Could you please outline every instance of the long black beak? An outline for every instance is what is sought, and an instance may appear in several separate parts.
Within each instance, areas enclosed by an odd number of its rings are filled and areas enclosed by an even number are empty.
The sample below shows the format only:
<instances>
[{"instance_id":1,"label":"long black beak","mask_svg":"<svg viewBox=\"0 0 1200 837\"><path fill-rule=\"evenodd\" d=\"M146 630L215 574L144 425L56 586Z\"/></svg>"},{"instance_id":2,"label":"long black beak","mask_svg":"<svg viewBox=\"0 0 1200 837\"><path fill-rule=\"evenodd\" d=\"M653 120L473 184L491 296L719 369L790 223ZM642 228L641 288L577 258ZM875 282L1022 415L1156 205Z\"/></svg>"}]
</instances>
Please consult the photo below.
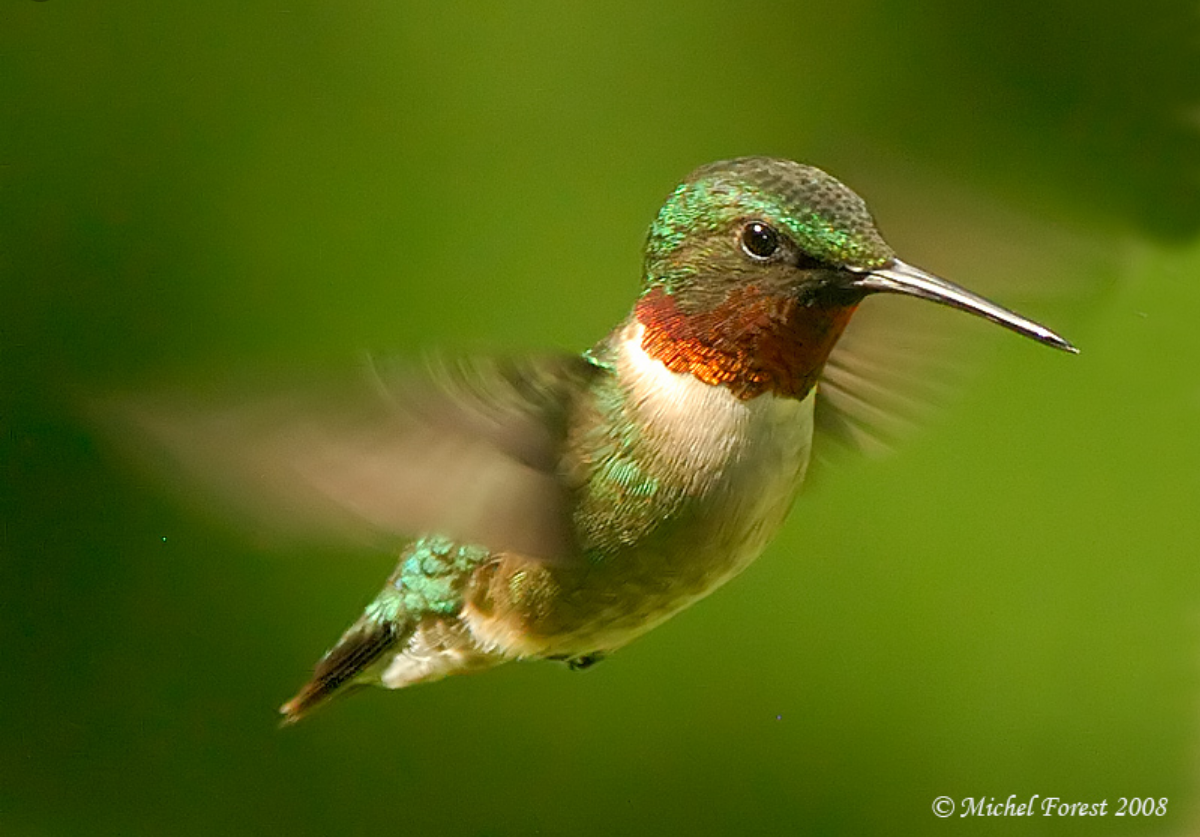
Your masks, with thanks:
<instances>
[{"instance_id":1,"label":"long black beak","mask_svg":"<svg viewBox=\"0 0 1200 837\"><path fill-rule=\"evenodd\" d=\"M1050 346L1073 353L1079 352L1070 342L1043 326L950 282L930 274L894 258L882 267L861 271L852 286L867 293L883 292L909 295L950 306L988 319L1011 330Z\"/></svg>"}]
</instances>

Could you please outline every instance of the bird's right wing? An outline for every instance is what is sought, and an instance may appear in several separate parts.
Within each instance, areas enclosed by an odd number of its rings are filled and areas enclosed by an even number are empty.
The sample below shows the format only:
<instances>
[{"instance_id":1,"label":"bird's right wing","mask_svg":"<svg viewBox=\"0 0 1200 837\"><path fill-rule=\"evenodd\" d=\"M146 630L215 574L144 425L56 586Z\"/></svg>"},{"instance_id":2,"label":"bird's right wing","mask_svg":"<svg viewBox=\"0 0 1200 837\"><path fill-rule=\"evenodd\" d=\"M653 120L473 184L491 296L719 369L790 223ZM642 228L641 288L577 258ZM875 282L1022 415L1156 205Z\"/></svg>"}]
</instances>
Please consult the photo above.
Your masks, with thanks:
<instances>
[{"instance_id":1,"label":"bird's right wing","mask_svg":"<svg viewBox=\"0 0 1200 837\"><path fill-rule=\"evenodd\" d=\"M819 380L814 422L818 437L814 454L826 461L839 449L875 455L887 452L922 420L934 404L944 400L954 380L964 374L955 333L974 324L959 313L921 301L896 298L868 298L859 308L829 358Z\"/></svg>"}]
</instances>

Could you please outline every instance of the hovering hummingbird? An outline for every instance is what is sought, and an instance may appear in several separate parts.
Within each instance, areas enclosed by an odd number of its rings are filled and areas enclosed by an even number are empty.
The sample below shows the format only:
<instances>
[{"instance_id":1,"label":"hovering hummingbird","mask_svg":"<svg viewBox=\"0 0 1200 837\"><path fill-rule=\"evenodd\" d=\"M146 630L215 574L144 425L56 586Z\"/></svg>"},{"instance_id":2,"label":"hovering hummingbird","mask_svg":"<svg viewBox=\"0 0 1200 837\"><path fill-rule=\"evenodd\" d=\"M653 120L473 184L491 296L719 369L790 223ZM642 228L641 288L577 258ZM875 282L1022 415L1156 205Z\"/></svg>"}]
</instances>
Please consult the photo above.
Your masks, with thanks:
<instances>
[{"instance_id":1,"label":"hovering hummingbird","mask_svg":"<svg viewBox=\"0 0 1200 837\"><path fill-rule=\"evenodd\" d=\"M396 567L375 599L317 664L312 678L280 710L293 723L336 694L367 684L399 688L520 659L551 659L586 668L712 592L756 559L780 528L804 479L817 427L845 418L834 393L854 388L826 362L860 302L871 293L904 294L959 308L1058 349L1075 352L1073 345L1041 325L898 259L877 231L863 199L820 169L781 159L749 157L703 165L673 191L648 231L642 290L629 316L585 353L448 364L423 376L373 365L369 398L307 392L250 398L224 408L188 412L135 407L135 421L244 505L290 516L292 528L371 530L396 544L408 536Z\"/></svg>"}]
</instances>

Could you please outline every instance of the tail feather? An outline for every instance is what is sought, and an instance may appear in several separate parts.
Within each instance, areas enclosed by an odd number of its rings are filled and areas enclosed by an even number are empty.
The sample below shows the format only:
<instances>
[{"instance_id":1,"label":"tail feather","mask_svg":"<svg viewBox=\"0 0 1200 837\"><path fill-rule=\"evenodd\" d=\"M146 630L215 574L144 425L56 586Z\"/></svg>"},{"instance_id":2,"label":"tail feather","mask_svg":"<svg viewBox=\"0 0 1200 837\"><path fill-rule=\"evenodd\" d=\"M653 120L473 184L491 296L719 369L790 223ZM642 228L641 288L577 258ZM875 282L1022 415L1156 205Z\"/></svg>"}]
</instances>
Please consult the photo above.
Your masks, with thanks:
<instances>
[{"instance_id":1,"label":"tail feather","mask_svg":"<svg viewBox=\"0 0 1200 837\"><path fill-rule=\"evenodd\" d=\"M395 624L389 621L370 621L364 620L347 632L331 650L316 665L313 676L298 693L280 708L283 726L295 723L338 693L350 691L346 687L396 645L399 636Z\"/></svg>"}]
</instances>

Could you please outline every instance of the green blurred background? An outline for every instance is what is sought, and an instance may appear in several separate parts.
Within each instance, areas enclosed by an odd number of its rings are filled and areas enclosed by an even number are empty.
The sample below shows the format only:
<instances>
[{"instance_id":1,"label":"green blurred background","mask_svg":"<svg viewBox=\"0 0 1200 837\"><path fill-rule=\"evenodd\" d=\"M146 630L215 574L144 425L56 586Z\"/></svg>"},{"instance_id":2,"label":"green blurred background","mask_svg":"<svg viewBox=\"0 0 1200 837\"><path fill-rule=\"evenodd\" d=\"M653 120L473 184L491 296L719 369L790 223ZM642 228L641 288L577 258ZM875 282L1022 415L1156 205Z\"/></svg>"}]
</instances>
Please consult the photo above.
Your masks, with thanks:
<instances>
[{"instance_id":1,"label":"green blurred background","mask_svg":"<svg viewBox=\"0 0 1200 837\"><path fill-rule=\"evenodd\" d=\"M1008 2L614 4L161 3L7 0L0 9L0 827L2 835L414 834L1195 833L1200 826L1200 437L1200 282L1200 29L1195 3ZM210 379L258 366L306 367L351 359L363 348L588 346L626 313L637 287L642 235L663 196L696 164L751 152L788 156L824 166L867 196L888 239L907 260L987 291L1062 330L1084 350L1074 359L980 324L966 334L981 364L946 412L893 458L847 465L803 498L768 555L735 583L584 675L554 665L518 665L399 693L369 692L280 732L274 712L391 570L386 554L268 550L129 474L77 412L79 394ZM1091 802L1131 795L1170 799L1164 818L937 820L929 809L936 795L1006 797L1011 793Z\"/></svg>"}]
</instances>

